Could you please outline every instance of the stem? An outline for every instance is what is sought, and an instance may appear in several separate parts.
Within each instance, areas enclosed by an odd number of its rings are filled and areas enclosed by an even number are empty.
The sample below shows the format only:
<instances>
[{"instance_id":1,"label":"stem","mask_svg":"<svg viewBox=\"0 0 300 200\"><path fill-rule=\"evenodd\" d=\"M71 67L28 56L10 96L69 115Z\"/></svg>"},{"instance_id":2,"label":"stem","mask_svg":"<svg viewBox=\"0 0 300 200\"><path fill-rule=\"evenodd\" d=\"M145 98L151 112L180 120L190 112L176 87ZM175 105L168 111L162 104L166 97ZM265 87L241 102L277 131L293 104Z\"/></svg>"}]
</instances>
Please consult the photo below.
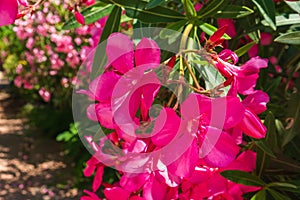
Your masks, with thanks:
<instances>
[{"instance_id":1,"label":"stem","mask_svg":"<svg viewBox=\"0 0 300 200\"><path fill-rule=\"evenodd\" d=\"M200 86L194 73L192 70L191 66L189 65L186 59L182 59L184 60L184 64L185 64L194 82L194 84L195 84L197 89L201 89L203 87Z\"/></svg>"},{"instance_id":2,"label":"stem","mask_svg":"<svg viewBox=\"0 0 300 200\"><path fill-rule=\"evenodd\" d=\"M193 27L193 24L188 24L185 29L183 33L183 35L181 39L180 48L180 53L181 51L180 58L180 75L182 75L183 77L184 73L183 59L183 55L182 51L185 49L187 41L189 34Z\"/></svg>"}]
</instances>

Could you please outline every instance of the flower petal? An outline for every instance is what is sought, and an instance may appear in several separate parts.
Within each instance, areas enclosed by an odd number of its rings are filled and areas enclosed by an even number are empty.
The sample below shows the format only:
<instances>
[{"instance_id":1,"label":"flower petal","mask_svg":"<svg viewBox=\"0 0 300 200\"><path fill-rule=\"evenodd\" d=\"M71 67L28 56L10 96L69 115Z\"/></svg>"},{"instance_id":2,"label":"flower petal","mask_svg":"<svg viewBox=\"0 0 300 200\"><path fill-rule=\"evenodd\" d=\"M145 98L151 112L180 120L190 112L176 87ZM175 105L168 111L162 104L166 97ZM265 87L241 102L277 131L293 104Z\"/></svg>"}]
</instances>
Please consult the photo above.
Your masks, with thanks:
<instances>
[{"instance_id":1,"label":"flower petal","mask_svg":"<svg viewBox=\"0 0 300 200\"><path fill-rule=\"evenodd\" d=\"M139 190L145 183L148 179L149 178L149 174L141 173L143 174L126 174L121 177L120 181L120 185L125 188L129 191L131 192L135 192Z\"/></svg>"},{"instance_id":2,"label":"flower petal","mask_svg":"<svg viewBox=\"0 0 300 200\"><path fill-rule=\"evenodd\" d=\"M198 147L197 142L198 141L194 140L190 147L176 160L169 165L168 167L168 171L171 173L176 175L180 177L184 177L186 178L191 176L194 170L198 160Z\"/></svg>"},{"instance_id":3,"label":"flower petal","mask_svg":"<svg viewBox=\"0 0 300 200\"><path fill-rule=\"evenodd\" d=\"M138 44L136 48L135 55L135 62L136 66L149 65L144 67L146 67L146 69L156 68L155 67L159 66L160 62L160 49L156 42L150 39L146 38L142 38L142 39Z\"/></svg>"},{"instance_id":4,"label":"flower petal","mask_svg":"<svg viewBox=\"0 0 300 200\"><path fill-rule=\"evenodd\" d=\"M92 186L93 192L96 192L99 188L102 182L102 178L104 173L104 167L105 166L102 165L98 166L96 172L95 177L94 177Z\"/></svg>"},{"instance_id":5,"label":"flower petal","mask_svg":"<svg viewBox=\"0 0 300 200\"><path fill-rule=\"evenodd\" d=\"M108 64L113 66L115 69L124 74L128 71L134 67L134 46L133 42L129 39L129 37L123 34L119 33L114 33L108 38L107 43L106 49L108 60Z\"/></svg>"},{"instance_id":6,"label":"flower petal","mask_svg":"<svg viewBox=\"0 0 300 200\"><path fill-rule=\"evenodd\" d=\"M105 73L104 73L93 80L90 85L89 88L94 97L93 99L97 100L101 102L109 102L111 99L112 94L115 86L118 81L120 78L120 76L113 72L107 72Z\"/></svg>"},{"instance_id":7,"label":"flower petal","mask_svg":"<svg viewBox=\"0 0 300 200\"><path fill-rule=\"evenodd\" d=\"M118 199L119 200L128 200L128 199L130 196L130 192L120 187L114 187L110 188L105 188L104 190L104 194L107 199L108 200L114 200Z\"/></svg>"},{"instance_id":8,"label":"flower petal","mask_svg":"<svg viewBox=\"0 0 300 200\"><path fill-rule=\"evenodd\" d=\"M14 23L15 20L18 12L18 4L17 0L1 0L0 3L0 26L3 26L8 25Z\"/></svg>"},{"instance_id":9,"label":"flower petal","mask_svg":"<svg viewBox=\"0 0 300 200\"><path fill-rule=\"evenodd\" d=\"M241 129L245 134L249 136L257 139L264 138L266 134L266 128L262 123L258 116L248 109L247 110L246 108L245 113L243 120L238 124L239 129Z\"/></svg>"},{"instance_id":10,"label":"flower petal","mask_svg":"<svg viewBox=\"0 0 300 200\"><path fill-rule=\"evenodd\" d=\"M176 135L179 130L180 121L182 121L180 119L174 110L170 108L166 108L162 110L161 110L160 114L157 118L154 125L153 131L152 142L156 145L160 146L164 146L168 144Z\"/></svg>"},{"instance_id":11,"label":"flower petal","mask_svg":"<svg viewBox=\"0 0 300 200\"><path fill-rule=\"evenodd\" d=\"M264 92L260 90L258 90L253 93L247 96L242 102L244 106L248 108L252 111L257 114L259 114L263 112L267 109L266 105L269 101L269 95Z\"/></svg>"},{"instance_id":12,"label":"flower petal","mask_svg":"<svg viewBox=\"0 0 300 200\"><path fill-rule=\"evenodd\" d=\"M234 139L227 133L212 127L208 127L208 130L205 137L203 138L202 139L202 145L200 149L200 157L203 157L204 161L211 167L225 167L227 166L234 160L240 149L240 148L237 144L236 146Z\"/></svg>"},{"instance_id":13,"label":"flower petal","mask_svg":"<svg viewBox=\"0 0 300 200\"><path fill-rule=\"evenodd\" d=\"M96 105L96 109L97 119L103 127L107 128L108 129L113 129L114 127L113 116L111 107L109 103L107 104L103 103L99 103Z\"/></svg>"}]
</instances>

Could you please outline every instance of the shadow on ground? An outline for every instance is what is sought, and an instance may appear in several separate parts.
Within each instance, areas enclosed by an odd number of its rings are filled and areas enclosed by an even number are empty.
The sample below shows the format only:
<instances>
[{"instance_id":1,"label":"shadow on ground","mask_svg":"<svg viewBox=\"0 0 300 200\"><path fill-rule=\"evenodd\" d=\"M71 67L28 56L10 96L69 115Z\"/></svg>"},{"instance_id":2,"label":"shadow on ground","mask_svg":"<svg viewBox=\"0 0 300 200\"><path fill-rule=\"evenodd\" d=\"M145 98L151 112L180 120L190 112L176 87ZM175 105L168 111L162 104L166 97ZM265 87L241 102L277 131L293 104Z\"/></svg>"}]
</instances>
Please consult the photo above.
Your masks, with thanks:
<instances>
[{"instance_id":1,"label":"shadow on ground","mask_svg":"<svg viewBox=\"0 0 300 200\"><path fill-rule=\"evenodd\" d=\"M25 124L25 119L20 118L19 112L21 107L18 99L14 98L13 95L7 93L7 83L0 82L0 199L11 200L58 199L79 199L79 195L77 190L73 188L73 178L71 175L70 164L66 163L62 146L54 140L41 136L41 133L35 133L25 134L26 125Z\"/></svg>"}]
</instances>

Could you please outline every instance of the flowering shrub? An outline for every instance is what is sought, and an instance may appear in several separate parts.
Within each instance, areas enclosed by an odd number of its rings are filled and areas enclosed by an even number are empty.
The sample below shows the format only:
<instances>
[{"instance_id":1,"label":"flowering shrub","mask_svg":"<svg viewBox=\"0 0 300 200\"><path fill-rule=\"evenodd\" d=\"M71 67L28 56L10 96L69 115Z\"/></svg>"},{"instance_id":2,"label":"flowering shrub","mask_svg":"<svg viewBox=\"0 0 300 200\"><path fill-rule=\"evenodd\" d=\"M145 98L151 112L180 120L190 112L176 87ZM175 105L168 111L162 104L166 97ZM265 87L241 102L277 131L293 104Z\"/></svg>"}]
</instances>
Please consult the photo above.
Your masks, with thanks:
<instances>
[{"instance_id":1,"label":"flowering shrub","mask_svg":"<svg viewBox=\"0 0 300 200\"><path fill-rule=\"evenodd\" d=\"M86 115L89 121L79 124L79 134L83 142L92 153L92 157L87 161L84 176L93 177L92 190L85 190L81 200L102 199L290 199L299 199L299 150L296 144L300 141L298 132L300 89L298 78L299 60L299 1L252 0L247 2L218 0L200 1L183 0L179 1L125 1L117 0L83 1L64 2L64 8L75 15L62 26L53 26L63 20L58 5L50 6L49 2L44 3L41 11L37 11L15 22L14 31L27 48L16 68L14 83L18 87L36 91L44 100L59 104L60 99L68 96L64 89L76 84L74 109L82 110L84 103L75 100L84 94L90 101L86 107ZM0 8L9 15L0 25L11 24L25 12L35 10L24 1L15 2L6 8L0 2ZM82 61L86 61L76 77L75 73ZM25 6L25 11L18 11L17 4ZM67 29L76 28L75 34ZM90 6L82 9L83 4ZM93 121L96 125L89 128ZM100 48L93 50L100 43Z\"/></svg>"},{"instance_id":2,"label":"flowering shrub","mask_svg":"<svg viewBox=\"0 0 300 200\"><path fill-rule=\"evenodd\" d=\"M69 98L71 93L71 86L76 83L76 72L81 62L85 59L87 50L97 44L99 39L95 34L99 34L106 21L101 21L91 25L78 28L74 31L61 31L59 27L53 26L65 20L61 16L65 16L65 11L69 6L69 1L51 1L43 4L42 8L32 14L26 15L21 19L17 20L13 29L15 32L18 40L21 41L25 48L19 56L20 60L15 68L14 79L15 86L30 90L37 90L41 98L46 102L52 101L55 106L59 106Z\"/></svg>"}]
</instances>

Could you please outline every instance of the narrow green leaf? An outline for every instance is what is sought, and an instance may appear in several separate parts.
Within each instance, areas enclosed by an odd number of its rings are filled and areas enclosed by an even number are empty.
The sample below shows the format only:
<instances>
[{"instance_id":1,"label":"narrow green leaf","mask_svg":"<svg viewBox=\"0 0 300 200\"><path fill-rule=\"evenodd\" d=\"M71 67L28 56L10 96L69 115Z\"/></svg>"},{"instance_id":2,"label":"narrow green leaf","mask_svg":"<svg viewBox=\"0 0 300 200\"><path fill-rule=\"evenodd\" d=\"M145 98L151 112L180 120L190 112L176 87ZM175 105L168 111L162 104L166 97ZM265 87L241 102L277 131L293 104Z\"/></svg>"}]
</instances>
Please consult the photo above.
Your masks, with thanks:
<instances>
[{"instance_id":1,"label":"narrow green leaf","mask_svg":"<svg viewBox=\"0 0 300 200\"><path fill-rule=\"evenodd\" d=\"M110 34L114 33L112 32L117 32L119 29L120 22L122 9L120 8L122 7L114 6L111 13L108 18L106 24L104 28L101 36L100 43L108 38Z\"/></svg>"},{"instance_id":2,"label":"narrow green leaf","mask_svg":"<svg viewBox=\"0 0 300 200\"><path fill-rule=\"evenodd\" d=\"M266 200L266 190L262 189L264 190L261 190L254 195L251 199L252 200Z\"/></svg>"},{"instance_id":3,"label":"narrow green leaf","mask_svg":"<svg viewBox=\"0 0 300 200\"><path fill-rule=\"evenodd\" d=\"M216 11L218 12L214 15L212 16L215 18L230 18L232 19L237 18L241 18L249 15L253 13L254 11L249 8L245 6L230 5L219 11Z\"/></svg>"},{"instance_id":4,"label":"narrow green leaf","mask_svg":"<svg viewBox=\"0 0 300 200\"><path fill-rule=\"evenodd\" d=\"M282 188L282 187L296 189L298 188L296 185L284 182L274 182L267 184L267 187L271 187Z\"/></svg>"},{"instance_id":5,"label":"narrow green leaf","mask_svg":"<svg viewBox=\"0 0 300 200\"><path fill-rule=\"evenodd\" d=\"M84 16L86 25L87 24L90 24L107 15L111 13L112 9L112 5L106 5L102 3L98 3L96 4L91 6L83 10L81 13ZM74 28L77 28L81 26L76 20L74 16L66 22L61 29L66 30Z\"/></svg>"},{"instance_id":6,"label":"narrow green leaf","mask_svg":"<svg viewBox=\"0 0 300 200\"><path fill-rule=\"evenodd\" d=\"M272 189L267 188L267 191L273 196L275 200L289 200L290 198L289 197L278 192Z\"/></svg>"},{"instance_id":7,"label":"narrow green leaf","mask_svg":"<svg viewBox=\"0 0 300 200\"><path fill-rule=\"evenodd\" d=\"M160 5L165 1L163 0L151 0L145 7L145 9L150 9Z\"/></svg>"},{"instance_id":8,"label":"narrow green leaf","mask_svg":"<svg viewBox=\"0 0 300 200\"><path fill-rule=\"evenodd\" d=\"M270 156L274 158L276 157L273 153L269 146L266 142L266 141L262 139L260 140L254 140L254 142L257 146L258 147L265 153Z\"/></svg>"},{"instance_id":9,"label":"narrow green leaf","mask_svg":"<svg viewBox=\"0 0 300 200\"><path fill-rule=\"evenodd\" d=\"M235 49L235 53L236 53L238 57L240 57L249 51L250 48L255 44L257 43L254 41L251 42L243 46L236 50Z\"/></svg>"},{"instance_id":10,"label":"narrow green leaf","mask_svg":"<svg viewBox=\"0 0 300 200\"><path fill-rule=\"evenodd\" d=\"M277 27L280 26L291 25L296 24L300 24L300 18L299 14L290 14L288 15L284 15L276 16L276 23ZM264 26L268 26L268 23L264 20L263 19L262 23Z\"/></svg>"},{"instance_id":11,"label":"narrow green leaf","mask_svg":"<svg viewBox=\"0 0 300 200\"><path fill-rule=\"evenodd\" d=\"M193 67L194 68L200 73L202 79L204 80L206 89L212 89L219 85L225 81L224 77L221 75L217 69L209 64L207 60L202 58L202 57L198 55L193 57L189 60L189 61Z\"/></svg>"},{"instance_id":12,"label":"narrow green leaf","mask_svg":"<svg viewBox=\"0 0 300 200\"><path fill-rule=\"evenodd\" d=\"M199 27L206 33L209 35L212 35L217 29L216 27L210 24L201 22L200 23ZM231 39L231 37L226 34L225 35L224 33L223 38L227 40Z\"/></svg>"},{"instance_id":13,"label":"narrow green leaf","mask_svg":"<svg viewBox=\"0 0 300 200\"><path fill-rule=\"evenodd\" d=\"M289 1L285 0L285 3L287 3L289 7L295 11L300 14L300 1Z\"/></svg>"},{"instance_id":14,"label":"narrow green leaf","mask_svg":"<svg viewBox=\"0 0 300 200\"><path fill-rule=\"evenodd\" d=\"M291 141L299 134L300 126L300 79L297 79L296 84L296 88L297 88L296 92L292 95L290 101L289 99L288 106L286 112L287 113L286 115L287 119L291 119L291 124L289 125L290 127L287 132L288 133L284 135L282 143L282 147L283 147L289 143Z\"/></svg>"},{"instance_id":15,"label":"narrow green leaf","mask_svg":"<svg viewBox=\"0 0 300 200\"><path fill-rule=\"evenodd\" d=\"M278 147L277 138L276 129L275 118L272 112L270 110L266 116L264 123L267 129L266 139L265 139L269 147L274 150L274 149ZM272 156L274 155L272 151Z\"/></svg>"},{"instance_id":16,"label":"narrow green leaf","mask_svg":"<svg viewBox=\"0 0 300 200\"><path fill-rule=\"evenodd\" d=\"M283 34L276 38L275 39L274 41L276 42L288 44L300 45L300 31L294 31L296 32L287 33Z\"/></svg>"},{"instance_id":17,"label":"narrow green leaf","mask_svg":"<svg viewBox=\"0 0 300 200\"><path fill-rule=\"evenodd\" d=\"M189 18L191 18L197 15L196 11L194 7L194 4L190 1L192 0L182 0L182 2L184 6L184 10L186 14Z\"/></svg>"},{"instance_id":18,"label":"narrow green leaf","mask_svg":"<svg viewBox=\"0 0 300 200\"><path fill-rule=\"evenodd\" d=\"M216 14L216 13L220 7L225 5L229 2L228 1L222 0L209 0L211 1L207 1L209 2L205 4L204 5L198 12L197 15L199 19L206 17L208 17Z\"/></svg>"},{"instance_id":19,"label":"narrow green leaf","mask_svg":"<svg viewBox=\"0 0 300 200\"><path fill-rule=\"evenodd\" d=\"M280 120L276 119L275 122L276 125L276 129L279 134L279 136L283 136L287 134L287 132L283 124Z\"/></svg>"},{"instance_id":20,"label":"narrow green leaf","mask_svg":"<svg viewBox=\"0 0 300 200\"><path fill-rule=\"evenodd\" d=\"M246 185L253 186L264 186L265 184L260 178L247 172L236 170L229 170L221 172L221 175L230 180L234 182Z\"/></svg>"},{"instance_id":21,"label":"narrow green leaf","mask_svg":"<svg viewBox=\"0 0 300 200\"><path fill-rule=\"evenodd\" d=\"M107 21L100 38L99 44L107 39L113 32L117 32L119 30L120 22L122 11L121 7L115 6L114 5L111 13L107 20ZM92 68L93 73L92 74L93 78L101 74L102 69L103 70L106 60L105 51L104 53L103 49L97 47L95 52L94 57Z\"/></svg>"},{"instance_id":22,"label":"narrow green leaf","mask_svg":"<svg viewBox=\"0 0 300 200\"><path fill-rule=\"evenodd\" d=\"M265 91L266 92L269 94L271 94L275 92L280 84L282 80L282 77L278 77L273 79L271 84L269 84Z\"/></svg>"},{"instance_id":23,"label":"narrow green leaf","mask_svg":"<svg viewBox=\"0 0 300 200\"><path fill-rule=\"evenodd\" d=\"M252 1L257 7L264 18L269 25L273 30L276 30L275 13L275 5L273 1L274 0L252 0Z\"/></svg>"},{"instance_id":24,"label":"narrow green leaf","mask_svg":"<svg viewBox=\"0 0 300 200\"><path fill-rule=\"evenodd\" d=\"M117 5L126 9L126 15L132 18L136 18L145 23L152 23L171 22L175 22L186 18L185 16L178 12L165 7L159 6L150 9L146 9L148 2L145 1L135 0L126 1L122 0L109 0L113 3Z\"/></svg>"},{"instance_id":25,"label":"narrow green leaf","mask_svg":"<svg viewBox=\"0 0 300 200\"><path fill-rule=\"evenodd\" d=\"M161 33L160 31L160 36L163 40L164 39L174 36L175 33L176 35L176 32L182 33L181 32L188 21L189 20L182 20L180 21L169 24L165 29L162 29Z\"/></svg>"}]
</instances>

